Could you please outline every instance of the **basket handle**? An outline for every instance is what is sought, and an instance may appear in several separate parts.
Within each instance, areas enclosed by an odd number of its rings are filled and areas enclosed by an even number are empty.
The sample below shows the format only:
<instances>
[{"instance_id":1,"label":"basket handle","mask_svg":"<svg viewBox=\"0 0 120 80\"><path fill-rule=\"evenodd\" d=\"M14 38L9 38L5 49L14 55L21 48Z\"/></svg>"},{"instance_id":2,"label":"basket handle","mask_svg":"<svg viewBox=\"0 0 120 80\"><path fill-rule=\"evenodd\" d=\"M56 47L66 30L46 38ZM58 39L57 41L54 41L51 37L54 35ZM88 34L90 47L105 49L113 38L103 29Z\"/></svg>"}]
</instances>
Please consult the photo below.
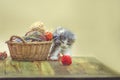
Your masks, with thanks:
<instances>
[{"instance_id":1,"label":"basket handle","mask_svg":"<svg viewBox=\"0 0 120 80\"><path fill-rule=\"evenodd\" d=\"M29 31L24 35L27 36L30 32L34 32L33 31Z\"/></svg>"},{"instance_id":2,"label":"basket handle","mask_svg":"<svg viewBox=\"0 0 120 80\"><path fill-rule=\"evenodd\" d=\"M13 41L12 40L14 37L19 39L24 43L26 43L26 41L22 38L18 36L15 35L11 36L11 37L9 41Z\"/></svg>"}]
</instances>

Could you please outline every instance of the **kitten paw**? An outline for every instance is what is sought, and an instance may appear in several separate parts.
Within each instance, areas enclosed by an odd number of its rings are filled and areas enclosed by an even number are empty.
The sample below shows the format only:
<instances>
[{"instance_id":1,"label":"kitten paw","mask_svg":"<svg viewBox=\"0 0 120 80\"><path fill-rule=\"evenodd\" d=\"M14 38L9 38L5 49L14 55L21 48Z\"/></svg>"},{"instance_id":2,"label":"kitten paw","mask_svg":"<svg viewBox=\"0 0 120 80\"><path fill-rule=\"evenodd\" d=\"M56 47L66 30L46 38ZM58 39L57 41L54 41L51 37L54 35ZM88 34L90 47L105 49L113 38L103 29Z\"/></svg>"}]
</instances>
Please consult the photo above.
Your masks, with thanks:
<instances>
[{"instance_id":1,"label":"kitten paw","mask_svg":"<svg viewBox=\"0 0 120 80\"><path fill-rule=\"evenodd\" d=\"M57 61L59 58L55 56L51 56L50 58L49 56L49 60Z\"/></svg>"}]
</instances>

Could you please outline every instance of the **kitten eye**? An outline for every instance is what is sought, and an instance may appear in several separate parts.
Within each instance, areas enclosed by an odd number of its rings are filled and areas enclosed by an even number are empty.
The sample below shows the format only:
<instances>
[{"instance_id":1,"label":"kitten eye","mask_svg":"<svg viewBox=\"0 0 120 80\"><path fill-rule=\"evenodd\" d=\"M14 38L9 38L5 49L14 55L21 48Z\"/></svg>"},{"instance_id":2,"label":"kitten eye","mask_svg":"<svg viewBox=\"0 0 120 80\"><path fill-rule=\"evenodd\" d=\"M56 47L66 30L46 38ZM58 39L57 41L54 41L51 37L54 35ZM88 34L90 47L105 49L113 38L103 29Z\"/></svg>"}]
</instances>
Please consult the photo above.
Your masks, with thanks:
<instances>
[{"instance_id":1,"label":"kitten eye","mask_svg":"<svg viewBox=\"0 0 120 80\"><path fill-rule=\"evenodd\" d=\"M70 41L66 41L69 43L70 43Z\"/></svg>"},{"instance_id":2,"label":"kitten eye","mask_svg":"<svg viewBox=\"0 0 120 80\"><path fill-rule=\"evenodd\" d=\"M64 39L62 35L61 34L60 39Z\"/></svg>"}]
</instances>

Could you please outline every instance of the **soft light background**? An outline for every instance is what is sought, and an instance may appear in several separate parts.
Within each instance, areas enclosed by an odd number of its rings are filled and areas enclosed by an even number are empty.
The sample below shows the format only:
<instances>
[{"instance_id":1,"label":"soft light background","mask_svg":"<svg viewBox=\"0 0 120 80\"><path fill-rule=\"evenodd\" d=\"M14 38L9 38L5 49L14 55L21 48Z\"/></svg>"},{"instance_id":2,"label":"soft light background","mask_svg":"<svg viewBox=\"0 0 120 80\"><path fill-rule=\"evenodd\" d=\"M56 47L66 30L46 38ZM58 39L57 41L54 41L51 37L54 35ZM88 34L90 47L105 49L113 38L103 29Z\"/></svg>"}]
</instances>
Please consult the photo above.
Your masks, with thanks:
<instances>
[{"instance_id":1,"label":"soft light background","mask_svg":"<svg viewBox=\"0 0 120 80\"><path fill-rule=\"evenodd\" d=\"M8 52L7 44L3 43L11 37L9 36L16 35L22 36L26 33L25 32L29 30L29 26L33 23L40 20L43 21L48 29L53 29L53 30L58 26L63 26L70 29L71 30L76 34L77 38L76 42L73 47L72 52L73 56L93 56L95 57L113 69L119 72L120 72L120 22L120 0L0 0L0 46L0 51L4 51L4 50Z\"/></svg>"}]
</instances>

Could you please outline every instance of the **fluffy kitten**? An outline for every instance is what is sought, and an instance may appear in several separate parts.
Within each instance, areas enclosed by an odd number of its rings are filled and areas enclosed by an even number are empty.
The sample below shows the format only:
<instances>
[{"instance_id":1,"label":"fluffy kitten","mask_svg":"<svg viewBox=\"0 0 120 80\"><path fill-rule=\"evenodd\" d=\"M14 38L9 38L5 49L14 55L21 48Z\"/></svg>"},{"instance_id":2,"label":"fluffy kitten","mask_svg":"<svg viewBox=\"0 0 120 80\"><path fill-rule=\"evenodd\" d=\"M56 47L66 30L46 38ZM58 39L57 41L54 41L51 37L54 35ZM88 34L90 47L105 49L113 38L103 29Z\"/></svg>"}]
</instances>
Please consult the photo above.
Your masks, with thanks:
<instances>
[{"instance_id":1,"label":"fluffy kitten","mask_svg":"<svg viewBox=\"0 0 120 80\"><path fill-rule=\"evenodd\" d=\"M60 27L58 27L53 34L54 38L53 39L53 43L50 53L50 58L49 56L50 60L58 60L59 56L59 54L70 55L70 53L71 47L75 40L75 35L70 31L64 28Z\"/></svg>"}]
</instances>

